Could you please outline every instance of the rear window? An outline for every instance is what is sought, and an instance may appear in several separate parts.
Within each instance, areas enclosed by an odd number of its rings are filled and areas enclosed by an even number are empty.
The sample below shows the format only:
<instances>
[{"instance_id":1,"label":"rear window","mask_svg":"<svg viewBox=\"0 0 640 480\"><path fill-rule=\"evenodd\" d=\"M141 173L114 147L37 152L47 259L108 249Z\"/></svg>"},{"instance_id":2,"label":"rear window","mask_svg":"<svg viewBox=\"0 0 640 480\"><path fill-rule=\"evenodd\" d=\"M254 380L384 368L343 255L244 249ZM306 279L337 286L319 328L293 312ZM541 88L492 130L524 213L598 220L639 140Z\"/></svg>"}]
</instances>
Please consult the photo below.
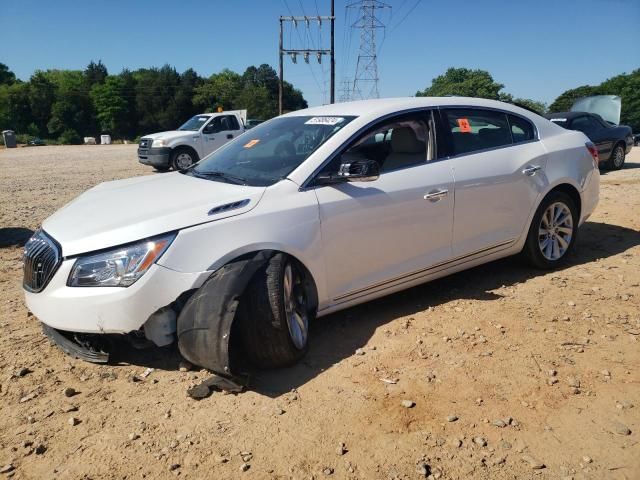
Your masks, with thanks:
<instances>
[{"instance_id":1,"label":"rear window","mask_svg":"<svg viewBox=\"0 0 640 480\"><path fill-rule=\"evenodd\" d=\"M513 142L514 144L530 141L535 139L535 131L533 125L528 121L520 117L513 115L508 115L508 119L510 126Z\"/></svg>"},{"instance_id":2,"label":"rear window","mask_svg":"<svg viewBox=\"0 0 640 480\"><path fill-rule=\"evenodd\" d=\"M491 110L473 109L445 109L444 112L446 124L451 135L452 154L455 155L504 146L511 145L512 141L510 128L506 113Z\"/></svg>"}]
</instances>

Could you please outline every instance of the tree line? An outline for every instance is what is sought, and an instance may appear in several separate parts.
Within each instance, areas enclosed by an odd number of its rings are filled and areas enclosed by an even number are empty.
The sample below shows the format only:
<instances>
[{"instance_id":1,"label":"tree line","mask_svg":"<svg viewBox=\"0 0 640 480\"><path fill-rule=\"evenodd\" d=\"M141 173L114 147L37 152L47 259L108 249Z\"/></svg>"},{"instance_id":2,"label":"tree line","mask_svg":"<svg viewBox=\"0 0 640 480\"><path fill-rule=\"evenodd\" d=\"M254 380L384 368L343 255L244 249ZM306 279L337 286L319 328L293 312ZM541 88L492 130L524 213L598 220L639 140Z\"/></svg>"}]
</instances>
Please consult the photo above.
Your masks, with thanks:
<instances>
[{"instance_id":1,"label":"tree line","mask_svg":"<svg viewBox=\"0 0 640 480\"><path fill-rule=\"evenodd\" d=\"M19 81L6 65L0 63L0 130L10 129L23 136L56 140L67 145L81 143L84 136L97 136L106 132L117 139L133 139L148 133L175 129L194 114L213 111L220 107L224 109L247 109L251 118L266 119L276 116L278 108L278 76L270 65L250 66L241 74L225 69L204 79L191 68L179 74L174 67L167 65L160 68L144 68L133 71L126 69L115 75L109 74L104 64L92 61L84 70L56 70L36 71L28 81ZM284 82L283 106L285 110L295 110L308 107L301 92L288 82Z\"/></svg>"},{"instance_id":2,"label":"tree line","mask_svg":"<svg viewBox=\"0 0 640 480\"><path fill-rule=\"evenodd\" d=\"M270 65L250 66L241 74L225 69L206 78L201 77L192 68L180 73L168 65L158 68L144 68L133 71L126 69L115 75L109 74L102 62L92 62L83 70L58 70L36 71L28 81L19 81L6 65L0 63L0 130L11 129L24 137L37 137L55 140L61 143L81 143L83 136L96 136L107 133L118 139L133 139L148 133L174 129L195 114L218 109L247 109L251 118L268 119L277 115L278 95L278 76ZM521 104L540 113L564 111L569 110L575 99L584 96L602 94L619 95L622 99L621 123L630 125L636 132L640 131L640 69L613 77L596 86L586 85L565 91L548 106L542 102L525 98L517 98L504 91L504 85L496 81L488 71L462 68L450 68L443 74L433 79L430 86L417 92L415 96L435 96L456 95L494 99ZM301 92L288 82L284 82L284 110L290 111L306 108L307 104Z\"/></svg>"},{"instance_id":3,"label":"tree line","mask_svg":"<svg viewBox=\"0 0 640 480\"><path fill-rule=\"evenodd\" d=\"M474 70L463 68L450 68L443 74L433 79L431 85L423 90L417 92L415 96L438 96L455 95L485 98L520 104L541 114L568 111L576 99L586 96L599 95L616 95L621 97L622 106L621 119L621 124L630 125L635 132L640 132L640 69L635 70L628 74L621 74L608 79L596 86L586 85L565 91L549 105L539 101L523 98L515 98L510 94L504 91L504 85L495 81L489 72L480 69Z\"/></svg>"}]
</instances>

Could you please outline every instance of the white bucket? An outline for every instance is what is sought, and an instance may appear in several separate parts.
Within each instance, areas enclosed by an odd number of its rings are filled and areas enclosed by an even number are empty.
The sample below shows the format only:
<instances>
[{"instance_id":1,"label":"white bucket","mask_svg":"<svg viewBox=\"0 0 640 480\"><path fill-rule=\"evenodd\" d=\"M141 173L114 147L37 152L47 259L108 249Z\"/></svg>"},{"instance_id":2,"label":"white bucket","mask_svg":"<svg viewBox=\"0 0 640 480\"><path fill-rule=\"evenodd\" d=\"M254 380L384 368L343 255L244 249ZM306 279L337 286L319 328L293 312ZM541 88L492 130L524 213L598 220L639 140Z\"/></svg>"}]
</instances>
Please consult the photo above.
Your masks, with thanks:
<instances>
[{"instance_id":1,"label":"white bucket","mask_svg":"<svg viewBox=\"0 0 640 480\"><path fill-rule=\"evenodd\" d=\"M101 135L101 143L102 145L106 145L111 144L111 136L109 135Z\"/></svg>"},{"instance_id":2,"label":"white bucket","mask_svg":"<svg viewBox=\"0 0 640 480\"><path fill-rule=\"evenodd\" d=\"M87 145L96 145L96 141L95 137L84 137L84 144Z\"/></svg>"}]
</instances>

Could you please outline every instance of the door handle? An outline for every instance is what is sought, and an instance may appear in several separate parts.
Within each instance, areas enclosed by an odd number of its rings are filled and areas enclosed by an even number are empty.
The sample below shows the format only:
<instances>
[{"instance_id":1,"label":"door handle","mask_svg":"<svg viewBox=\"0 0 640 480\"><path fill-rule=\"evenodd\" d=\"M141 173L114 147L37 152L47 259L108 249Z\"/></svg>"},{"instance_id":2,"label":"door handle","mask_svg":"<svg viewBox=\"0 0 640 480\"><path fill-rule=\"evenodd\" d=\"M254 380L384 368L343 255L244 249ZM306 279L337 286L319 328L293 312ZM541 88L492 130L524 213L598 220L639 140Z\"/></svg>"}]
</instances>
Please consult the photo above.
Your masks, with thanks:
<instances>
[{"instance_id":1,"label":"door handle","mask_svg":"<svg viewBox=\"0 0 640 480\"><path fill-rule=\"evenodd\" d=\"M522 173L528 176L531 176L535 175L536 172L542 169L542 167L540 166L528 166L522 170Z\"/></svg>"},{"instance_id":2,"label":"door handle","mask_svg":"<svg viewBox=\"0 0 640 480\"><path fill-rule=\"evenodd\" d=\"M227 139L231 139L233 138L233 134L227 134L227 138L226 136Z\"/></svg>"},{"instance_id":3,"label":"door handle","mask_svg":"<svg viewBox=\"0 0 640 480\"><path fill-rule=\"evenodd\" d=\"M428 192L425 196L424 194L424 199L433 202L437 202L448 195L448 190L444 189L442 190L435 190Z\"/></svg>"}]
</instances>

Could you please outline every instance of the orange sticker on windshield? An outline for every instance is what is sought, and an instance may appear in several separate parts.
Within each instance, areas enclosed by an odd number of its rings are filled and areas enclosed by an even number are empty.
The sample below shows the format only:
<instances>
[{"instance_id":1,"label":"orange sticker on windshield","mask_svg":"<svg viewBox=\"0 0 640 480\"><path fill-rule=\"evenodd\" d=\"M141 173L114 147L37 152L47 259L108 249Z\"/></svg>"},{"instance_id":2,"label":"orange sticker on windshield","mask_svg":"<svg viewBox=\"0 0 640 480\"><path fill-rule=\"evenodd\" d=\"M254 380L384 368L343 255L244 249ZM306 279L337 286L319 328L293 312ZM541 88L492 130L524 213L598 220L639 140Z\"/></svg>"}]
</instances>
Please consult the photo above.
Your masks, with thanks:
<instances>
[{"instance_id":1,"label":"orange sticker on windshield","mask_svg":"<svg viewBox=\"0 0 640 480\"><path fill-rule=\"evenodd\" d=\"M458 125L460 129L460 132L466 133L470 133L471 131L471 127L469 121L465 118L461 118L457 120Z\"/></svg>"},{"instance_id":2,"label":"orange sticker on windshield","mask_svg":"<svg viewBox=\"0 0 640 480\"><path fill-rule=\"evenodd\" d=\"M253 139L244 145L244 148L251 148L257 144L261 141L258 139Z\"/></svg>"}]
</instances>

